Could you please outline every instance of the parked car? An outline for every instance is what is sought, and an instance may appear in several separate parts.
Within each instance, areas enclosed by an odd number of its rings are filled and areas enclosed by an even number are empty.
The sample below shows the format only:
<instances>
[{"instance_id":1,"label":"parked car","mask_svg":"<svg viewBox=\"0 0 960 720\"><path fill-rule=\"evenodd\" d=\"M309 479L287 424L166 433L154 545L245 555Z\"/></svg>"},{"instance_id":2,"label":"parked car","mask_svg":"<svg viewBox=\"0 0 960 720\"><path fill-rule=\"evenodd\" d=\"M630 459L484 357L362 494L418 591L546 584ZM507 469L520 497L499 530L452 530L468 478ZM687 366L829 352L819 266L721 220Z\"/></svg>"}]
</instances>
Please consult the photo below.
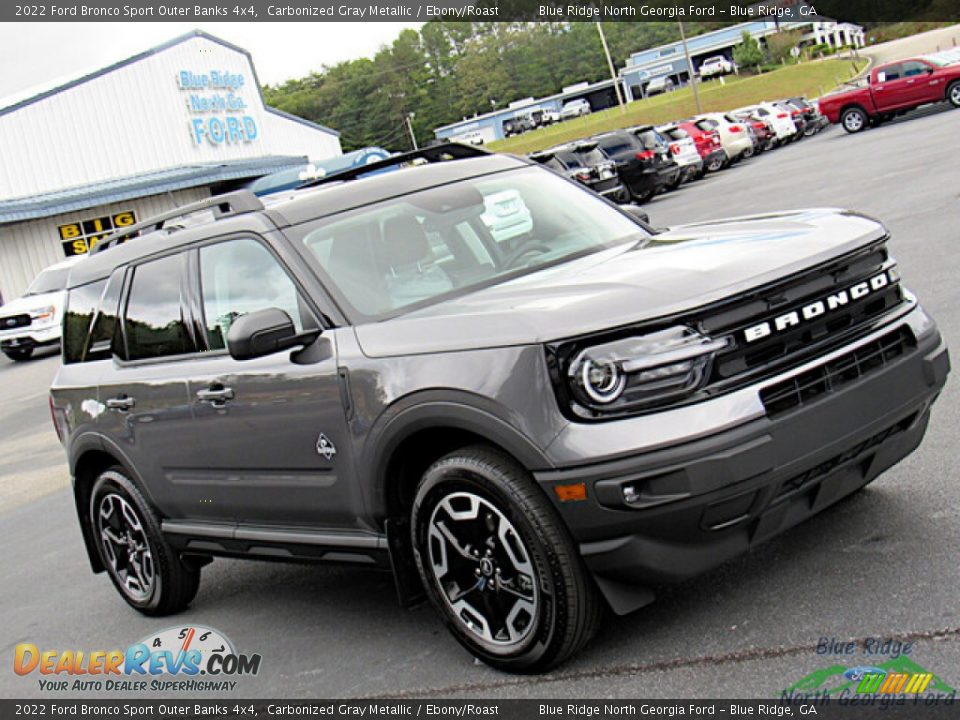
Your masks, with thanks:
<instances>
[{"instance_id":1,"label":"parked car","mask_svg":"<svg viewBox=\"0 0 960 720\"><path fill-rule=\"evenodd\" d=\"M578 99L567 102L563 105L560 112L560 119L565 120L590 114L592 111L590 104L586 99Z\"/></svg>"},{"instance_id":2,"label":"parked car","mask_svg":"<svg viewBox=\"0 0 960 720\"><path fill-rule=\"evenodd\" d=\"M484 196L484 211L479 218L485 224L494 240L500 243L528 233L533 229L533 220L529 209L523 201L522 196L514 190L506 190L499 193L494 193Z\"/></svg>"},{"instance_id":3,"label":"parked car","mask_svg":"<svg viewBox=\"0 0 960 720\"><path fill-rule=\"evenodd\" d=\"M647 84L644 95L648 97L672 91L675 86L673 80L668 76L660 76L653 79Z\"/></svg>"},{"instance_id":4,"label":"parked car","mask_svg":"<svg viewBox=\"0 0 960 720\"><path fill-rule=\"evenodd\" d=\"M756 142L756 148L757 152L763 152L776 146L778 140L775 131L771 122L760 119L757 115L749 111L736 111L731 114L750 128Z\"/></svg>"},{"instance_id":5,"label":"parked car","mask_svg":"<svg viewBox=\"0 0 960 720\"><path fill-rule=\"evenodd\" d=\"M771 124L777 136L778 144L784 144L792 141L797 136L797 128L789 112L770 103L760 103L743 107L731 112L736 116L742 113L749 113L761 120Z\"/></svg>"},{"instance_id":6,"label":"parked car","mask_svg":"<svg viewBox=\"0 0 960 720\"><path fill-rule=\"evenodd\" d=\"M807 130L807 119L803 111L786 101L774 101L771 105L788 114L795 125L796 131L793 140L799 140L808 135Z\"/></svg>"},{"instance_id":7,"label":"parked car","mask_svg":"<svg viewBox=\"0 0 960 720\"><path fill-rule=\"evenodd\" d=\"M561 120L559 111L548 109L539 109L531 112L530 116L536 126L541 127L548 126L558 122Z\"/></svg>"},{"instance_id":8,"label":"parked car","mask_svg":"<svg viewBox=\"0 0 960 720\"><path fill-rule=\"evenodd\" d=\"M721 55L708 58L701 63L698 71L701 78L707 78L714 77L731 73L735 71L736 67L732 61Z\"/></svg>"},{"instance_id":9,"label":"parked car","mask_svg":"<svg viewBox=\"0 0 960 720\"><path fill-rule=\"evenodd\" d=\"M706 130L713 130L718 132L721 144L729 162L733 163L753 155L755 148L754 143L744 123L731 114L723 113L707 113L695 119L695 123L702 126Z\"/></svg>"},{"instance_id":10,"label":"parked car","mask_svg":"<svg viewBox=\"0 0 960 720\"><path fill-rule=\"evenodd\" d=\"M531 154L530 158L536 162L552 169L576 181L600 195L618 203L626 203L630 201L630 194L621 181L615 163L596 150L596 142L581 141L576 143L566 144Z\"/></svg>"},{"instance_id":11,"label":"parked car","mask_svg":"<svg viewBox=\"0 0 960 720\"><path fill-rule=\"evenodd\" d=\"M710 128L708 123L700 124L690 119L676 123L678 127L686 132L694 141L703 162L705 172L716 172L726 166L729 162L723 149L718 132Z\"/></svg>"},{"instance_id":12,"label":"parked car","mask_svg":"<svg viewBox=\"0 0 960 720\"><path fill-rule=\"evenodd\" d=\"M671 158L668 150L659 140L653 126L645 126L629 131L613 131L590 138L597 143L598 150L615 163L620 177L635 202L645 202L664 189L673 185L678 179L680 172L679 166Z\"/></svg>"},{"instance_id":13,"label":"parked car","mask_svg":"<svg viewBox=\"0 0 960 720\"><path fill-rule=\"evenodd\" d=\"M657 127L657 130L667 141L674 160L681 169L681 182L686 182L700 178L704 172L704 162L700 155L695 142L685 130L674 124Z\"/></svg>"},{"instance_id":14,"label":"parked car","mask_svg":"<svg viewBox=\"0 0 960 720\"><path fill-rule=\"evenodd\" d=\"M123 601L148 617L178 613L193 601L205 566L215 557L333 562L390 572L405 602L426 596L452 635L470 654L503 671L543 672L579 652L598 628L605 605L621 615L651 603L662 585L686 580L739 556L863 488L919 446L949 371L948 351L934 321L901 285L883 225L851 211L811 209L679 226L652 235L633 215L526 159L448 144L381 162L431 161L375 177L349 170L265 203L248 192L217 196L141 222L102 241L94 255L71 271L63 359L49 393L52 420L65 450L82 540L93 572L105 572ZM518 193L535 219L532 232L505 245L493 241L481 219L486 195ZM843 512L869 513L876 503L859 503ZM767 584L776 584L776 569L763 567ZM197 222L180 223L180 216L204 212ZM295 620L274 616L275 629Z\"/></svg>"},{"instance_id":15,"label":"parked car","mask_svg":"<svg viewBox=\"0 0 960 720\"><path fill-rule=\"evenodd\" d=\"M503 121L502 126L505 137L508 137L521 134L534 129L537 127L530 116L522 115L507 119Z\"/></svg>"},{"instance_id":16,"label":"parked car","mask_svg":"<svg viewBox=\"0 0 960 720\"><path fill-rule=\"evenodd\" d=\"M0 351L10 359L16 361L28 360L36 348L57 346L61 341L61 322L63 314L67 277L71 267L85 256L75 256L45 269L37 275L22 296L0 307Z\"/></svg>"},{"instance_id":17,"label":"parked car","mask_svg":"<svg viewBox=\"0 0 960 720\"><path fill-rule=\"evenodd\" d=\"M955 107L960 107L960 63L951 56L928 55L879 65L871 70L865 84L823 96L818 100L819 110L833 123L839 123L849 133L859 132L869 124L876 124L925 104L940 102L948 102Z\"/></svg>"},{"instance_id":18,"label":"parked car","mask_svg":"<svg viewBox=\"0 0 960 720\"><path fill-rule=\"evenodd\" d=\"M794 97L783 101L801 113L805 120L804 135L809 136L817 133L830 124L826 117L821 114L816 106L808 101L803 97Z\"/></svg>"}]
</instances>

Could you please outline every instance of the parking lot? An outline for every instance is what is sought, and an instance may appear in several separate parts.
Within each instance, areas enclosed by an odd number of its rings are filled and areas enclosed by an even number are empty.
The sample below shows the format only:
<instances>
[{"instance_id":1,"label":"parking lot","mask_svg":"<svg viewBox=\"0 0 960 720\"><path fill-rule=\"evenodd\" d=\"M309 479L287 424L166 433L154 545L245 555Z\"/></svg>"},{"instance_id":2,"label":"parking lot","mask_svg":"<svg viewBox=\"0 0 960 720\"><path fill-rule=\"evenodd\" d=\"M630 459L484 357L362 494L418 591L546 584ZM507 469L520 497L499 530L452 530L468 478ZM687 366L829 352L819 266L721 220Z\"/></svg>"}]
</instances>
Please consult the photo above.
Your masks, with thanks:
<instances>
[{"instance_id":1,"label":"parking lot","mask_svg":"<svg viewBox=\"0 0 960 720\"><path fill-rule=\"evenodd\" d=\"M0 522L4 552L0 562L0 612L8 629L1 652L9 659L16 643L31 642L50 649L121 649L150 633L181 623L211 625L229 636L241 652L262 654L260 674L240 681L235 697L464 696L491 697L773 697L802 677L839 660L814 652L820 638L893 638L913 643L911 660L960 688L960 610L955 592L960 585L960 463L956 454L960 391L954 374L934 412L930 430L921 449L865 490L752 553L698 579L663 590L654 605L628 617L609 617L587 651L549 676L509 677L478 664L455 644L427 606L399 610L389 575L351 569L217 560L205 569L199 594L189 611L176 618L145 618L125 606L104 576L92 576L82 547L64 463L46 408L46 387L60 359L48 355L21 365L0 358ZM812 206L839 206L864 212L886 222L905 283L916 292L954 345L960 337L960 290L956 281L960 197L955 152L959 113L935 107L852 137L833 127L815 137L753 159L646 204L654 225L670 225L724 216ZM41 695L35 677L21 678L9 671L0 673L0 691L6 698Z\"/></svg>"}]
</instances>

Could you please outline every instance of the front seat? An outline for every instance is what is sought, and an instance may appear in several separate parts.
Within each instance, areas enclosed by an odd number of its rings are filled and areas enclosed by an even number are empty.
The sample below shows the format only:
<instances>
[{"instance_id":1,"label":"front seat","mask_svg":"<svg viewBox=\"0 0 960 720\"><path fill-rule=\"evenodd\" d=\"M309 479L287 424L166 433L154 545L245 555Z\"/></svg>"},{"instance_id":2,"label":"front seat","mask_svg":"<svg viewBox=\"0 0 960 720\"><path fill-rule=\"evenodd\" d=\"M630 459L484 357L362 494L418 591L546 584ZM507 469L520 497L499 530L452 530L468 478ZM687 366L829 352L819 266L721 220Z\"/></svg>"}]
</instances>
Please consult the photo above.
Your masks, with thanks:
<instances>
[{"instance_id":1,"label":"front seat","mask_svg":"<svg viewBox=\"0 0 960 720\"><path fill-rule=\"evenodd\" d=\"M448 275L436 263L432 247L421 223L412 215L399 215L384 221L378 251L378 257L383 273L388 296L394 308L416 303L452 290L454 286Z\"/></svg>"}]
</instances>

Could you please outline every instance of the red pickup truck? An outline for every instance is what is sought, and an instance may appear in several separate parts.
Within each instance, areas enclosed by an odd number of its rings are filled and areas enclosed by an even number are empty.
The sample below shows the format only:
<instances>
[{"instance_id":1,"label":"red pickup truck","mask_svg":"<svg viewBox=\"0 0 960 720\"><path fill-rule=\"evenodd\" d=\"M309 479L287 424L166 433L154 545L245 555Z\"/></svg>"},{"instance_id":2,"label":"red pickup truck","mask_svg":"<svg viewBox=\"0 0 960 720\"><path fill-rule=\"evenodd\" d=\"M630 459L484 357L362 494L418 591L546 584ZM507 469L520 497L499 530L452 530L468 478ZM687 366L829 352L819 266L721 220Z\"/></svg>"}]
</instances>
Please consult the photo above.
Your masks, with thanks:
<instances>
[{"instance_id":1,"label":"red pickup truck","mask_svg":"<svg viewBox=\"0 0 960 720\"><path fill-rule=\"evenodd\" d=\"M908 59L885 64L872 69L865 83L856 87L824 96L819 101L819 110L833 123L840 123L848 133L857 133L869 124L874 125L925 104L946 101L960 108L960 63L953 57L940 57L932 55Z\"/></svg>"}]
</instances>

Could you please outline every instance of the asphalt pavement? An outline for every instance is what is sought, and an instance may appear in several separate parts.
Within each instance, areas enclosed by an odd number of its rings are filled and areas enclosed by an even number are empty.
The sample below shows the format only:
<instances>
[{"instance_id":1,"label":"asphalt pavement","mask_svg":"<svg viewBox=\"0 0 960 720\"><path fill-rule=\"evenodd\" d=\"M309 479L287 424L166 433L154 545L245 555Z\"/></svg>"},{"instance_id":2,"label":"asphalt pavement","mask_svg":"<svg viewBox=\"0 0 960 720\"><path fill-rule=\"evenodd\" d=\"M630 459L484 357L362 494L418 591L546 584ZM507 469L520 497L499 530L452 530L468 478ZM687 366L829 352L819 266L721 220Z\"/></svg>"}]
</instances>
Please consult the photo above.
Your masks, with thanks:
<instances>
[{"instance_id":1,"label":"asphalt pavement","mask_svg":"<svg viewBox=\"0 0 960 720\"><path fill-rule=\"evenodd\" d=\"M42 696L36 676L20 677L9 670L15 644L29 641L45 649L120 649L153 632L176 625L203 624L219 629L242 651L263 656L259 675L237 680L236 697L468 696L481 697L773 697L809 673L836 663L876 664L882 657L840 658L815 652L820 639L888 639L911 644L910 660L960 689L960 562L960 461L957 456L960 398L956 373L947 383L922 448L866 489L784 535L702 577L662 590L655 604L628 617L607 617L597 638L579 656L550 675L530 677L504 675L475 662L447 634L428 607L399 609L389 576L363 570L219 560L204 569L202 586L191 608L175 618L148 619L127 608L105 577L91 574L80 540L65 466L48 418L44 389L58 362L54 357L16 366L0 358L0 535L1 697ZM905 283L918 294L950 342L960 338L960 292L957 281L960 214L956 146L960 111L927 110L852 137L832 128L821 135L753 159L651 202L646 208L655 224L664 225L773 210L826 205L854 209L886 222Z\"/></svg>"}]
</instances>

